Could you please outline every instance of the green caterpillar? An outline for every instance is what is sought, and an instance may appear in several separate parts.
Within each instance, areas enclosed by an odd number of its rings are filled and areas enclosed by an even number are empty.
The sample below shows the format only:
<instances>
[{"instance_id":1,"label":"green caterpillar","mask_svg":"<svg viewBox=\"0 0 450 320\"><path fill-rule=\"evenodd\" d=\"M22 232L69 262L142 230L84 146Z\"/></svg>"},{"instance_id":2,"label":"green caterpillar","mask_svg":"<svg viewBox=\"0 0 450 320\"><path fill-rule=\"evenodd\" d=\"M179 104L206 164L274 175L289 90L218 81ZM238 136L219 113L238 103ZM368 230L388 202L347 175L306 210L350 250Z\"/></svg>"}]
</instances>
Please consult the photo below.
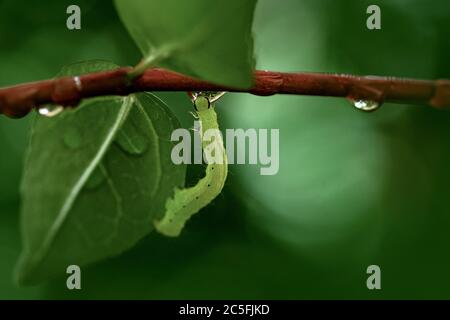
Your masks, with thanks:
<instances>
[{"instance_id":1,"label":"green caterpillar","mask_svg":"<svg viewBox=\"0 0 450 320\"><path fill-rule=\"evenodd\" d=\"M162 219L154 222L155 227L157 231L164 235L174 237L179 236L185 224L193 215L206 206L219 195L223 188L227 177L228 170L227 166L228 162L226 151L224 147L222 136L219 134L214 135L211 140L203 138L208 130L213 129L217 133L219 129L217 119L217 115L214 109L214 102L224 94L222 93L214 95L206 92L207 93L199 93L193 97L194 105L196 109L196 113L201 123L201 127L200 131L202 139L202 147L206 155L211 149L221 154L214 156L223 159L217 163L208 163L206 170L206 175L193 187L182 189L175 189L174 196L166 201L166 213Z\"/></svg>"}]
</instances>

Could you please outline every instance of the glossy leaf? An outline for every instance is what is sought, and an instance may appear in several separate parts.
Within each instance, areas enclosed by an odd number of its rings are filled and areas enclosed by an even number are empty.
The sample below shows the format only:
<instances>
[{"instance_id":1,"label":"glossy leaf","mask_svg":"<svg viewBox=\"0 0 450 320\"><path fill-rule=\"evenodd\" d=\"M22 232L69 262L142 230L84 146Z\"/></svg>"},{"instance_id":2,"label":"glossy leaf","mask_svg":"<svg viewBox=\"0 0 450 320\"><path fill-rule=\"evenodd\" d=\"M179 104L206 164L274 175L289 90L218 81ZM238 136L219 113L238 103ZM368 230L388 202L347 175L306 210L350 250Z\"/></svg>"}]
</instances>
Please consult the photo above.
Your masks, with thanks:
<instances>
[{"instance_id":1,"label":"glossy leaf","mask_svg":"<svg viewBox=\"0 0 450 320\"><path fill-rule=\"evenodd\" d=\"M116 6L122 20L143 54L145 61L150 62L159 61L159 65L178 72L213 82L236 87L249 87L252 83L252 72L254 68L252 26L253 17L256 0L220 0L216 1L202 0L192 0L188 1L170 0L161 1L151 0L115 0Z\"/></svg>"},{"instance_id":2,"label":"glossy leaf","mask_svg":"<svg viewBox=\"0 0 450 320\"><path fill-rule=\"evenodd\" d=\"M162 102L151 94L142 93L125 97L110 97L90 99L74 110L67 111L55 118L38 117L34 120L22 184L22 234L24 247L17 271L18 282L26 284L39 282L54 274L63 274L68 266L73 264L81 266L118 254L129 248L153 229L152 222L156 216L163 214L165 201L173 192L174 187L184 184L185 167L173 165L170 159L170 134L179 124ZM70 75L112 68L111 64L96 62L68 67L64 74Z\"/></svg>"}]
</instances>

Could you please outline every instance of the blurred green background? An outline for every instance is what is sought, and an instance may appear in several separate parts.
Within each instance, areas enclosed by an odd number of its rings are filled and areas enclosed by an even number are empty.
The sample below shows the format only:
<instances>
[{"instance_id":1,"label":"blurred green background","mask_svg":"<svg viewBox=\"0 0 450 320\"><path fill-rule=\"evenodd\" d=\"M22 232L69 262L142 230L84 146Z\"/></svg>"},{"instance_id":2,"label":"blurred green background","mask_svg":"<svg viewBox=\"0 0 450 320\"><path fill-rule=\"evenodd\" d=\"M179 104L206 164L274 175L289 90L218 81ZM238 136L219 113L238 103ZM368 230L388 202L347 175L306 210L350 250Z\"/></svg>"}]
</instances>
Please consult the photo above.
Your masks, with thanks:
<instances>
[{"instance_id":1,"label":"blurred green background","mask_svg":"<svg viewBox=\"0 0 450 320\"><path fill-rule=\"evenodd\" d=\"M20 204L19 185L30 117L20 120L0 119L0 299L24 298L47 299L106 298L168 299L224 298L235 299L376 298L450 298L450 255L447 248L450 243L450 114L418 106L384 105L377 113L367 114L356 111L343 99L290 96L259 97L243 94L228 94L218 109L223 128L280 128L280 170L277 176L260 176L257 166L232 166L225 191L217 200L193 219L179 239L168 239L153 233L124 255L82 269L82 291L67 291L64 277L32 288L20 288L13 283L12 272L21 247L18 222ZM258 68L281 71L309 71L383 75L425 78L450 78L450 6L448 1L403 0L375 1L382 8L382 31L369 31L366 27L366 8L374 1L318 0L259 0L254 26ZM139 59L139 53L119 21L110 1L74 1L48 0L39 2L2 0L0 4L0 86L52 77L65 64L88 59L107 59L121 65L134 65ZM179 117L184 127L191 127L190 106L184 93L159 94ZM66 7L76 3L82 8L82 31L66 30ZM382 273L382 291L369 291L366 287L366 267L372 264L380 265Z\"/></svg>"}]
</instances>

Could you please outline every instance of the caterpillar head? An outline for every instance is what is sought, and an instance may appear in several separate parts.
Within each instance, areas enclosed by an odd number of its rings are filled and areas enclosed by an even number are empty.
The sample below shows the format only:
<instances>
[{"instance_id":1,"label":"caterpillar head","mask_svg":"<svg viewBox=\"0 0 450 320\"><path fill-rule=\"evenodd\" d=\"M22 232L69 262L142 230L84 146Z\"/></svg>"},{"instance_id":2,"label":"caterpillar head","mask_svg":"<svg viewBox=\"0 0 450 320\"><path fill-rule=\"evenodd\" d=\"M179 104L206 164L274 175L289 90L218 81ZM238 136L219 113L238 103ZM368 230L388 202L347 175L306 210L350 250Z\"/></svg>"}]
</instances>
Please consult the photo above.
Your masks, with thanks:
<instances>
[{"instance_id":1,"label":"caterpillar head","mask_svg":"<svg viewBox=\"0 0 450 320\"><path fill-rule=\"evenodd\" d=\"M188 93L190 96L196 110L198 112L206 111L207 110L214 106L213 104L222 97L225 93L226 92L205 91L201 92Z\"/></svg>"},{"instance_id":2,"label":"caterpillar head","mask_svg":"<svg viewBox=\"0 0 450 320\"><path fill-rule=\"evenodd\" d=\"M204 96L198 96L194 101L194 106L197 112L200 112L208 110L210 107L211 109L211 103L208 97Z\"/></svg>"}]
</instances>

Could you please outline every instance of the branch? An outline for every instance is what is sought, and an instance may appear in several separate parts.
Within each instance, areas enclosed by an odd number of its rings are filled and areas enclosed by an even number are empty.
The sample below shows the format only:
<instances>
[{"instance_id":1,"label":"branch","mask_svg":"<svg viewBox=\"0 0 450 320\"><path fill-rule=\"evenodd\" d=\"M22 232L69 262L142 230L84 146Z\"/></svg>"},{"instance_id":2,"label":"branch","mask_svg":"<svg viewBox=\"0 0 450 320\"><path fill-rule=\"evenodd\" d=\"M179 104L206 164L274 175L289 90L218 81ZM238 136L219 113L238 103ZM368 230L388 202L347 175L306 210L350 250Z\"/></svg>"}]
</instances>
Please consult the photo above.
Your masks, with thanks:
<instances>
[{"instance_id":1,"label":"branch","mask_svg":"<svg viewBox=\"0 0 450 320\"><path fill-rule=\"evenodd\" d=\"M128 75L132 68L122 68L112 71L87 74L77 77L66 77L18 85L0 89L0 112L11 117L23 117L33 109L49 103L65 106L76 106L82 98L109 95L127 95L134 92L149 91L218 91L245 92L257 95L265 96L277 94L288 94L322 96L343 97L356 101L361 100L367 100L374 101L380 104L384 102L422 104L441 109L450 108L450 80L421 80L386 77L341 75L335 74L305 73L287 73L264 71L256 71L254 75L254 86L248 90L226 87L206 82L163 69L149 69L132 81Z\"/></svg>"}]
</instances>

